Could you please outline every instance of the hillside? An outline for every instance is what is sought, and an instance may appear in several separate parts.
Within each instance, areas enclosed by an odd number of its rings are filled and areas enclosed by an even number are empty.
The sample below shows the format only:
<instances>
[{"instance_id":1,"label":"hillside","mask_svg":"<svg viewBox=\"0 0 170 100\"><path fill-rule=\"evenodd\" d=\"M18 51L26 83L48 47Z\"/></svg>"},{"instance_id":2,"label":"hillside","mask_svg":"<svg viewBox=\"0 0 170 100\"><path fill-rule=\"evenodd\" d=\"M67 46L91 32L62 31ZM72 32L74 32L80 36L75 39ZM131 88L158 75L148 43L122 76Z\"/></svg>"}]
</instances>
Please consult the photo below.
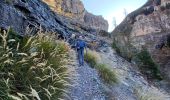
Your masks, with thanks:
<instances>
[{"instance_id":1,"label":"hillside","mask_svg":"<svg viewBox=\"0 0 170 100\"><path fill-rule=\"evenodd\" d=\"M107 32L108 28L108 22L101 16L97 16L90 13L85 9L83 3L79 0L1 0L0 3L0 79L0 100L170 100L169 82L169 47L168 18L169 5L168 0L163 0L160 2L155 2L152 7L153 1L149 0L144 6L128 15L124 21L112 32L112 36ZM79 36L84 36L84 39L87 43L87 49L85 53L85 66L78 66L77 53L73 45L75 41L74 35ZM147 68L141 68L140 65L141 65ZM158 69L158 65L163 66ZM157 49L154 46L156 45Z\"/></svg>"},{"instance_id":2,"label":"hillside","mask_svg":"<svg viewBox=\"0 0 170 100\"><path fill-rule=\"evenodd\" d=\"M170 2L167 0L148 0L148 2L143 6L137 10L129 14L121 24L112 32L112 36L114 40L114 46L120 54L120 55L124 57L130 61L138 65L142 73L150 80L161 79L166 80L166 82L162 81L154 84L158 85L158 84L162 87L167 84L167 90L170 78L169 75L170 63L170 47L169 42L170 44L169 19L170 17L169 12L169 8Z\"/></svg>"}]
</instances>

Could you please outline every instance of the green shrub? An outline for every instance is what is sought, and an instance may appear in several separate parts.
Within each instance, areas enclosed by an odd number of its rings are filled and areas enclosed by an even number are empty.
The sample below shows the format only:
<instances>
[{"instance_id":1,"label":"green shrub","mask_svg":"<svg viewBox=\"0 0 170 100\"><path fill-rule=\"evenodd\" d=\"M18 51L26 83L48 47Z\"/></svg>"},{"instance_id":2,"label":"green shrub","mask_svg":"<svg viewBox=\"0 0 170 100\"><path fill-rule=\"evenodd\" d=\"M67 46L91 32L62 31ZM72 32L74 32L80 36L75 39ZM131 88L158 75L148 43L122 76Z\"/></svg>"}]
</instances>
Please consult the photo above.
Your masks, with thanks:
<instances>
[{"instance_id":1,"label":"green shrub","mask_svg":"<svg viewBox=\"0 0 170 100\"><path fill-rule=\"evenodd\" d=\"M141 52L136 55L136 56L138 60L137 62L138 62L140 70L141 68L142 73L146 74L148 77L159 79L161 80L162 78L160 73L159 66L155 63L147 50L142 50ZM148 72L150 73L147 73Z\"/></svg>"},{"instance_id":2,"label":"green shrub","mask_svg":"<svg viewBox=\"0 0 170 100\"><path fill-rule=\"evenodd\" d=\"M85 55L85 61L87 61L89 63L90 67L95 68L98 72L100 76L106 83L113 84L118 82L118 80L116 76L116 73L112 70L108 68L106 64L101 64L99 60L100 60L100 58L98 54L97 53L97 52L89 50L88 51Z\"/></svg>"},{"instance_id":3,"label":"green shrub","mask_svg":"<svg viewBox=\"0 0 170 100\"><path fill-rule=\"evenodd\" d=\"M115 42L112 43L112 48L116 50L115 51L119 54L121 53L120 49L118 48Z\"/></svg>"},{"instance_id":4,"label":"green shrub","mask_svg":"<svg viewBox=\"0 0 170 100\"><path fill-rule=\"evenodd\" d=\"M39 32L37 36L33 36L20 38L15 36L10 37L11 34L10 31L6 32L5 31L2 33L0 33L0 43L1 41L0 48L0 98L3 98L3 100L15 100L13 99L22 100L36 100L34 99L41 100L56 100L62 96L64 94L66 94L66 88L69 84L70 79L69 78L69 74L66 66L68 58L69 54L68 56L69 49L66 43L58 41L55 40L54 36L50 35L46 35ZM17 44L15 45L10 45L12 44Z\"/></svg>"}]
</instances>

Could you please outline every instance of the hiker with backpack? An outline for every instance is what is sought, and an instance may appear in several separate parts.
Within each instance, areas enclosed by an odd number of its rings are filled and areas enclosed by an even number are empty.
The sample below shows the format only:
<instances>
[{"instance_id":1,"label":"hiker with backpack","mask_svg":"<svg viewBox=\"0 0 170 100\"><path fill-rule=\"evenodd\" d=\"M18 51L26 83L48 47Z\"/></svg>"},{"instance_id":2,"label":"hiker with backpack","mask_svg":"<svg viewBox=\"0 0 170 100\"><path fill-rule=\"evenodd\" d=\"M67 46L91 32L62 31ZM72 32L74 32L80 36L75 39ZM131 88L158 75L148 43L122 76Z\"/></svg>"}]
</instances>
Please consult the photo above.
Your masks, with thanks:
<instances>
[{"instance_id":1,"label":"hiker with backpack","mask_svg":"<svg viewBox=\"0 0 170 100\"><path fill-rule=\"evenodd\" d=\"M84 50L86 47L86 42L82 39L85 39L81 36L80 35L76 42L76 47L78 54L79 66L84 66Z\"/></svg>"}]
</instances>

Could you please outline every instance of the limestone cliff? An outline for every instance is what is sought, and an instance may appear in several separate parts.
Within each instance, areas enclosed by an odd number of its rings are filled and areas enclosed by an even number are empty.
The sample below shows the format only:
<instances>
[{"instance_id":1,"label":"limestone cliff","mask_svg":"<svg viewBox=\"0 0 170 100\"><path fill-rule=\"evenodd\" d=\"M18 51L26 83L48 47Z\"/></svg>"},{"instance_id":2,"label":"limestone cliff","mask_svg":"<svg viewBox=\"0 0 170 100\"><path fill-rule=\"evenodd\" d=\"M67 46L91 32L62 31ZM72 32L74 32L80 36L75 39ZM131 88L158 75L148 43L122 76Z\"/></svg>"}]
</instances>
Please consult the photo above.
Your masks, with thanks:
<instances>
[{"instance_id":1,"label":"limestone cliff","mask_svg":"<svg viewBox=\"0 0 170 100\"><path fill-rule=\"evenodd\" d=\"M79 0L42 0L49 5L50 5L51 9L57 13L64 16L74 19L78 20L83 22L84 20L85 9L81 1Z\"/></svg>"},{"instance_id":2,"label":"limestone cliff","mask_svg":"<svg viewBox=\"0 0 170 100\"><path fill-rule=\"evenodd\" d=\"M84 7L83 3L79 0L42 0L49 5L51 9L60 15L67 17L73 20L79 21L84 24L91 27L92 28L96 29L101 30L107 31L108 29L108 22L101 16L97 16L92 14L87 11L86 10Z\"/></svg>"},{"instance_id":3,"label":"limestone cliff","mask_svg":"<svg viewBox=\"0 0 170 100\"><path fill-rule=\"evenodd\" d=\"M169 0L148 0L148 2L147 3L137 10L129 14L119 26L112 32L112 36L116 45L117 49L117 51L119 51L121 55L127 58L132 61L134 61L136 55L141 51L145 49L147 49L147 50L153 59L160 67L160 69L163 75L166 79L170 80L169 69L170 71L170 50L169 46L170 38L170 4Z\"/></svg>"},{"instance_id":4,"label":"limestone cliff","mask_svg":"<svg viewBox=\"0 0 170 100\"><path fill-rule=\"evenodd\" d=\"M87 25L92 27L96 29L103 30L107 31L108 29L108 22L101 16L96 16L88 12L86 12L84 17L84 21Z\"/></svg>"},{"instance_id":5,"label":"limestone cliff","mask_svg":"<svg viewBox=\"0 0 170 100\"><path fill-rule=\"evenodd\" d=\"M15 31L21 35L25 35L26 32L28 28L33 30L29 33L27 34L33 34L37 31L39 30L40 26L46 31L49 31L56 32L67 38L68 37L73 33L77 34L82 33L87 34L85 33L90 33L95 32L96 29L93 29L93 28L78 20L73 20L64 16L60 15L62 14L55 13L52 11L48 5L40 0L13 0L9 1L5 0L1 0L3 1L0 1L0 28L3 29L7 30L10 27ZM73 11L78 12L82 12L77 10L80 8L73 8L72 12L73 14ZM62 8L64 9L68 8L66 7L67 8ZM53 4L53 2L50 3ZM80 4L75 4L78 5ZM83 8L82 11L84 8L83 6Z\"/></svg>"}]
</instances>

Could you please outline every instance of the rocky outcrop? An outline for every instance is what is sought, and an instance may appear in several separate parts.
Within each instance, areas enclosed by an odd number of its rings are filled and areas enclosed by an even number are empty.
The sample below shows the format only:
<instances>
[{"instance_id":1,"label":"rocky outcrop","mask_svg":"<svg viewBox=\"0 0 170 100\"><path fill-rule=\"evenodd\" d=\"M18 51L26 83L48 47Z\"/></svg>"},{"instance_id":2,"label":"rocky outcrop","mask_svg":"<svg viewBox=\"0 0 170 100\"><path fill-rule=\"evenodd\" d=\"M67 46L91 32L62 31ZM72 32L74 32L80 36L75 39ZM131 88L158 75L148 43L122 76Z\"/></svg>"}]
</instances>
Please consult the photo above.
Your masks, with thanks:
<instances>
[{"instance_id":1,"label":"rocky outcrop","mask_svg":"<svg viewBox=\"0 0 170 100\"><path fill-rule=\"evenodd\" d=\"M170 78L168 74L168 70L170 70L170 64L169 66L170 58L170 50L168 42L170 40L168 39L170 32L170 13L169 15L170 9L170 4L169 0L149 0L146 4L137 10L128 15L122 23L112 32L112 36L121 55L127 58L133 62L135 56L141 51L145 49L148 51L155 63L156 62L160 67L160 69L163 75L166 79L170 80ZM157 48L161 47L161 49Z\"/></svg>"},{"instance_id":2,"label":"rocky outcrop","mask_svg":"<svg viewBox=\"0 0 170 100\"><path fill-rule=\"evenodd\" d=\"M84 24L79 21L70 19L53 12L49 7L49 6L40 0L17 0L5 1L5 0L0 2L0 28L3 29L7 30L10 27L16 32L20 34L20 35L33 34L40 29L40 25L44 31L49 31L58 33L67 38L68 37L73 33L77 34L82 33L86 34L87 33L91 33L95 31L95 29L93 29L90 27ZM28 30L26 29L30 29L33 30L29 33L25 32Z\"/></svg>"},{"instance_id":3,"label":"rocky outcrop","mask_svg":"<svg viewBox=\"0 0 170 100\"><path fill-rule=\"evenodd\" d=\"M96 29L103 30L107 31L108 29L108 22L101 16L96 16L88 12L86 12L84 17L84 21L87 25Z\"/></svg>"},{"instance_id":4,"label":"rocky outcrop","mask_svg":"<svg viewBox=\"0 0 170 100\"><path fill-rule=\"evenodd\" d=\"M63 19L61 19L61 17L51 11L49 7L45 4L39 0L31 0L27 1L21 0L14 0L10 2L2 1L0 3L0 15L1 13L0 22L0 27L4 29L9 29L7 28L11 27L18 33L22 35L25 35L25 32L27 28L33 29L34 31L38 31L40 26L44 29L56 32L58 32L63 35L67 35L71 33L71 31L66 24L63 23ZM31 34L30 32L29 34Z\"/></svg>"},{"instance_id":5,"label":"rocky outcrop","mask_svg":"<svg viewBox=\"0 0 170 100\"><path fill-rule=\"evenodd\" d=\"M92 14L85 10L84 6L80 0L42 0L50 6L52 10L56 12L57 14L70 18L72 20L80 21L81 23L87 25L85 26L89 26L94 29L108 31L108 22L101 16L97 16Z\"/></svg>"},{"instance_id":6,"label":"rocky outcrop","mask_svg":"<svg viewBox=\"0 0 170 100\"><path fill-rule=\"evenodd\" d=\"M32 35L36 33L41 29L41 30L46 31L57 33L61 36L58 37L62 38L66 38L71 44L71 40L70 37L72 34L76 34L80 35L80 33L84 33L81 35L87 36L87 41L91 41L95 40L99 41L101 40L97 40L95 35L96 35L97 32L100 32L100 28L96 29L97 28L93 26L93 27L86 24L85 23L78 20L73 20L65 16L63 16L59 14L52 11L48 5L40 0L28 0L30 1L24 0L13 0L9 1L1 1L0 4L0 29L2 29L6 30L10 27L17 33L23 36L26 35Z\"/></svg>"},{"instance_id":7,"label":"rocky outcrop","mask_svg":"<svg viewBox=\"0 0 170 100\"><path fill-rule=\"evenodd\" d=\"M85 14L85 10L84 6L80 0L42 0L49 5L51 5L49 6L53 9L52 10L61 15L74 19L78 20L83 22L85 20L83 19Z\"/></svg>"}]
</instances>

